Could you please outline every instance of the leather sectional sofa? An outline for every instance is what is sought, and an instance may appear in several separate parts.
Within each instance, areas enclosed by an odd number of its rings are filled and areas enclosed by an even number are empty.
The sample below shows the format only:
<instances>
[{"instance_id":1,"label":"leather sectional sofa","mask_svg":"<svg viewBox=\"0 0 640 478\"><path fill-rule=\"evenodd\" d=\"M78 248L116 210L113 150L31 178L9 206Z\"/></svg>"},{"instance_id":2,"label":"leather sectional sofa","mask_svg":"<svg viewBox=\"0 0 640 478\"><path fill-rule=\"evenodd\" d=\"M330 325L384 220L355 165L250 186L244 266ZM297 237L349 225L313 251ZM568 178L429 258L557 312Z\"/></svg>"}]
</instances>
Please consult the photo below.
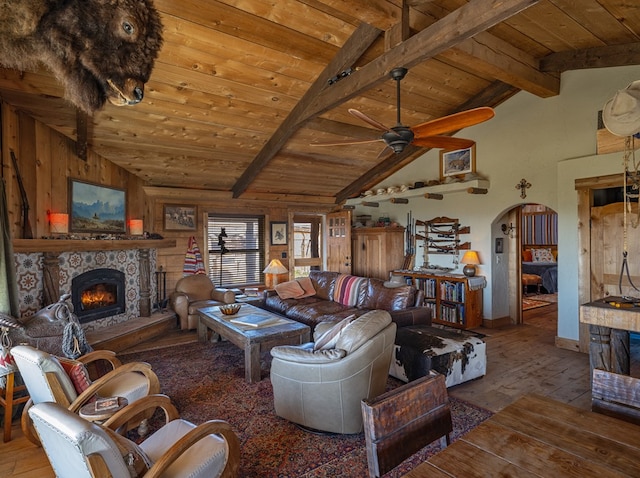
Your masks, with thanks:
<instances>
[{"instance_id":1,"label":"leather sectional sofa","mask_svg":"<svg viewBox=\"0 0 640 478\"><path fill-rule=\"evenodd\" d=\"M318 323L328 321L337 321L354 314L358 317L371 310L381 309L388 311L398 327L413 325L431 325L431 310L420 306L424 300L423 292L412 286L386 287L381 279L346 276L336 272L322 271L312 271L308 274L316 294L307 297L282 299L275 290L265 290L263 307L269 310L310 326L313 331ZM338 301L340 295L336 289L340 287L346 297L349 286L351 286L351 300ZM347 283L349 279L355 279L351 284Z\"/></svg>"}]
</instances>

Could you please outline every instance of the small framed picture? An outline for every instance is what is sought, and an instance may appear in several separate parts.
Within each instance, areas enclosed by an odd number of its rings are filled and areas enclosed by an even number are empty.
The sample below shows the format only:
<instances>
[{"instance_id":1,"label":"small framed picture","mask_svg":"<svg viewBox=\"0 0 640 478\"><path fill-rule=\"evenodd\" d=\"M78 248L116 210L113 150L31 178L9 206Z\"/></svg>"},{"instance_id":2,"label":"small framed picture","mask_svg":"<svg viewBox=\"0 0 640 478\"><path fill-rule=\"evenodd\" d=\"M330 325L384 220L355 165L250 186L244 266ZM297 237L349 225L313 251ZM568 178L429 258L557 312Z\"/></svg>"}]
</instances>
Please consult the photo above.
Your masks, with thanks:
<instances>
[{"instance_id":1,"label":"small framed picture","mask_svg":"<svg viewBox=\"0 0 640 478\"><path fill-rule=\"evenodd\" d=\"M451 151L440 151L440 172L441 180L451 176L460 176L469 173L475 173L475 143L473 146L463 149Z\"/></svg>"},{"instance_id":2,"label":"small framed picture","mask_svg":"<svg viewBox=\"0 0 640 478\"><path fill-rule=\"evenodd\" d=\"M495 241L495 253L497 254L501 254L503 253L504 239L502 238L496 238Z\"/></svg>"},{"instance_id":3,"label":"small framed picture","mask_svg":"<svg viewBox=\"0 0 640 478\"><path fill-rule=\"evenodd\" d=\"M271 230L271 245L287 245L287 222L270 222Z\"/></svg>"},{"instance_id":4,"label":"small framed picture","mask_svg":"<svg viewBox=\"0 0 640 478\"><path fill-rule=\"evenodd\" d=\"M164 205L164 229L167 230L185 231L190 230L196 230L197 226L197 207L190 205Z\"/></svg>"}]
</instances>

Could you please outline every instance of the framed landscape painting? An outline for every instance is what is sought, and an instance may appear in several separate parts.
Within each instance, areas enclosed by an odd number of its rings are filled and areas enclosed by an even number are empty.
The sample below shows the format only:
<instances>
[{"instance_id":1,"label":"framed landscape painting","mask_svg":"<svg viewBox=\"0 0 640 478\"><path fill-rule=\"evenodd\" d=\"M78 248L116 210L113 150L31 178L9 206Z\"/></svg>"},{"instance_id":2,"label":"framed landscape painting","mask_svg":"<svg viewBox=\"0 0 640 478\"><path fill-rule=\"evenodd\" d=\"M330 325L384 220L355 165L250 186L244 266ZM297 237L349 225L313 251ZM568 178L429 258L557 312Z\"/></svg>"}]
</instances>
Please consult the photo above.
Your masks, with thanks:
<instances>
[{"instance_id":1,"label":"framed landscape painting","mask_svg":"<svg viewBox=\"0 0 640 478\"><path fill-rule=\"evenodd\" d=\"M164 205L164 230L196 230L197 224L197 207L192 205Z\"/></svg>"},{"instance_id":2,"label":"framed landscape painting","mask_svg":"<svg viewBox=\"0 0 640 478\"><path fill-rule=\"evenodd\" d=\"M126 223L125 219L126 209L126 194L124 190L76 180L70 179L69 190L70 231L77 233L101 233L118 234L126 232Z\"/></svg>"},{"instance_id":3,"label":"framed landscape painting","mask_svg":"<svg viewBox=\"0 0 640 478\"><path fill-rule=\"evenodd\" d=\"M475 145L468 148L451 151L440 151L440 173L441 179L445 179L446 177L463 175L467 173L475 173Z\"/></svg>"}]
</instances>

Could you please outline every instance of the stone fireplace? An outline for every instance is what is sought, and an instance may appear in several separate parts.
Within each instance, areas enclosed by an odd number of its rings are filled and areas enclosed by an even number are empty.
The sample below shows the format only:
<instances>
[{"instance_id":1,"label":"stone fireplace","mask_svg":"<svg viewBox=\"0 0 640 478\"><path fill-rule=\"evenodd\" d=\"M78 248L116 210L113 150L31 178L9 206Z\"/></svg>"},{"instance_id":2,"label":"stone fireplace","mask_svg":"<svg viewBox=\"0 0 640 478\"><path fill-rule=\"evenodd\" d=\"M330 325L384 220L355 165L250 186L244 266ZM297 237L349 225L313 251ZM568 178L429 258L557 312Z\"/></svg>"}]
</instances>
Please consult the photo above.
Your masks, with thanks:
<instances>
[{"instance_id":1,"label":"stone fireplace","mask_svg":"<svg viewBox=\"0 0 640 478\"><path fill-rule=\"evenodd\" d=\"M175 240L14 240L14 253L19 292L20 316L25 317L31 316L46 304L56 301L63 294L73 294L74 281L85 286L92 285L94 292L116 293L116 303L98 307L83 305L80 299L72 297L75 312L87 332L99 330L138 317L145 317L151 314L151 297L156 297L156 282L150 278L156 268L157 247L175 247ZM116 271L110 278L100 277L104 270ZM118 276L119 286L114 286L113 276ZM99 314L93 309L102 309Z\"/></svg>"},{"instance_id":2,"label":"stone fireplace","mask_svg":"<svg viewBox=\"0 0 640 478\"><path fill-rule=\"evenodd\" d=\"M120 314L125 312L125 274L119 270L108 268L99 268L82 273L73 278L71 282L71 299L75 313L81 324L102 318Z\"/></svg>"}]
</instances>

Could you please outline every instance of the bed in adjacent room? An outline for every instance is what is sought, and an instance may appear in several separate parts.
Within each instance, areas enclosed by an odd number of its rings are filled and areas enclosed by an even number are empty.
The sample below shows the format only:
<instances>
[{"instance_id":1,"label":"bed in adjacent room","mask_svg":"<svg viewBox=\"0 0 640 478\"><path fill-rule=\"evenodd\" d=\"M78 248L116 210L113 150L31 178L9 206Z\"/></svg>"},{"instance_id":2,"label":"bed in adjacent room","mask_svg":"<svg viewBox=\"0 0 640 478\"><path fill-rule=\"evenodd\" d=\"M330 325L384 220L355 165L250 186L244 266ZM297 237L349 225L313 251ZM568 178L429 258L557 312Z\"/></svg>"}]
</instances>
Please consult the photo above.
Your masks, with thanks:
<instances>
[{"instance_id":1,"label":"bed in adjacent room","mask_svg":"<svg viewBox=\"0 0 640 478\"><path fill-rule=\"evenodd\" d=\"M525 247L522 254L522 265L521 272L524 274L534 274L540 276L542 280L542 286L548 294L557 293L557 280L558 276L557 259L557 250L556 246L542 247Z\"/></svg>"}]
</instances>

